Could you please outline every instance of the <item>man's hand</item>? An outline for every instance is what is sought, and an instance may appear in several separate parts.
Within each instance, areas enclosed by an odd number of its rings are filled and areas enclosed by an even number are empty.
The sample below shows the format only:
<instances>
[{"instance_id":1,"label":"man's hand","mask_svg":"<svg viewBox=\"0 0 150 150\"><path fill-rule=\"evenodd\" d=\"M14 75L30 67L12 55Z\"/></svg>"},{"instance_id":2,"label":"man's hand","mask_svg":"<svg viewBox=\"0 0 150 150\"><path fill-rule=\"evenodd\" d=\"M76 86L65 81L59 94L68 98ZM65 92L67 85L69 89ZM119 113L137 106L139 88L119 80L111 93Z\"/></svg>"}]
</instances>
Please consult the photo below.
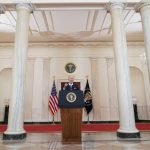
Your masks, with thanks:
<instances>
[{"instance_id":1,"label":"man's hand","mask_svg":"<svg viewBox=\"0 0 150 150\"><path fill-rule=\"evenodd\" d=\"M64 87L67 87L68 85L68 83L66 83L65 82Z\"/></svg>"},{"instance_id":2,"label":"man's hand","mask_svg":"<svg viewBox=\"0 0 150 150\"><path fill-rule=\"evenodd\" d=\"M68 85L68 83L65 83L63 89L64 91Z\"/></svg>"}]
</instances>

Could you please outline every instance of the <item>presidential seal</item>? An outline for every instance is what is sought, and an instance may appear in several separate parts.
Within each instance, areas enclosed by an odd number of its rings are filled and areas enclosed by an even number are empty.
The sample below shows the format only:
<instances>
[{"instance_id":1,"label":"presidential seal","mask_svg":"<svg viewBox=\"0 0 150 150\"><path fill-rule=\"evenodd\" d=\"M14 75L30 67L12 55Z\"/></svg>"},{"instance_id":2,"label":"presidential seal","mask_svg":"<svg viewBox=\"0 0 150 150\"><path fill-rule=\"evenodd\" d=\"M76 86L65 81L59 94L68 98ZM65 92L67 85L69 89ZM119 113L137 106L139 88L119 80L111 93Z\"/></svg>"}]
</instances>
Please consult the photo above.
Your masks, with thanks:
<instances>
[{"instance_id":1,"label":"presidential seal","mask_svg":"<svg viewBox=\"0 0 150 150\"><path fill-rule=\"evenodd\" d=\"M75 64L71 63L67 63L65 66L65 69L67 73L71 73L75 72L76 68Z\"/></svg>"},{"instance_id":2,"label":"presidential seal","mask_svg":"<svg viewBox=\"0 0 150 150\"><path fill-rule=\"evenodd\" d=\"M66 95L66 99L67 101L72 103L72 102L76 101L76 94L72 92L70 92Z\"/></svg>"}]
</instances>

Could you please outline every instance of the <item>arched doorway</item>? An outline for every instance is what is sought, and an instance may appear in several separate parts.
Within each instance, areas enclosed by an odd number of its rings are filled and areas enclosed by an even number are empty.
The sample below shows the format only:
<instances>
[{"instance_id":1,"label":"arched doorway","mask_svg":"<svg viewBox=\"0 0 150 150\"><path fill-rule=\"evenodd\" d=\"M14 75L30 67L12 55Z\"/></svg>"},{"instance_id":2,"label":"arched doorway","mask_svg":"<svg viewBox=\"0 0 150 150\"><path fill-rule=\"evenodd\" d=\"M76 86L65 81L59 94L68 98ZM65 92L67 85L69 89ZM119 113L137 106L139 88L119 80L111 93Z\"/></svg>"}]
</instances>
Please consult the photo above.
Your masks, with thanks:
<instances>
[{"instance_id":1,"label":"arched doorway","mask_svg":"<svg viewBox=\"0 0 150 150\"><path fill-rule=\"evenodd\" d=\"M4 114L6 113L5 111L5 107L9 105L9 101L11 97L12 83L12 69L10 68L6 68L1 71L0 72L0 122L3 122L4 120Z\"/></svg>"},{"instance_id":2,"label":"arched doorway","mask_svg":"<svg viewBox=\"0 0 150 150\"><path fill-rule=\"evenodd\" d=\"M138 116L139 120L147 120L148 118L148 113L147 108L146 97L145 92L144 79L142 71L136 67L130 67L131 83L131 88L132 92L133 104L134 102L137 106L137 108Z\"/></svg>"}]
</instances>

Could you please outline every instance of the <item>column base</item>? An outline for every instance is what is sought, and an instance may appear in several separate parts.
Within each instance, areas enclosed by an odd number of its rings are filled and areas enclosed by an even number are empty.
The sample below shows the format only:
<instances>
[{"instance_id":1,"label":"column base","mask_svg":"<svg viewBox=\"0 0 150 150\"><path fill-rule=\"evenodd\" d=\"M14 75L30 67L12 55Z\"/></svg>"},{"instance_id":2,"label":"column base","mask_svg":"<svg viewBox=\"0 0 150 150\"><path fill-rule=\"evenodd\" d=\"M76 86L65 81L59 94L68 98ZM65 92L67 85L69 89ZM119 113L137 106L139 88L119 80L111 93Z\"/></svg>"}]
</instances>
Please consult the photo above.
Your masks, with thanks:
<instances>
[{"instance_id":1,"label":"column base","mask_svg":"<svg viewBox=\"0 0 150 150\"><path fill-rule=\"evenodd\" d=\"M3 140L21 140L25 139L27 134L26 133L16 134L5 134L4 132L3 136Z\"/></svg>"},{"instance_id":2,"label":"column base","mask_svg":"<svg viewBox=\"0 0 150 150\"><path fill-rule=\"evenodd\" d=\"M129 133L117 132L117 137L124 138L140 138L140 132L133 133Z\"/></svg>"}]
</instances>

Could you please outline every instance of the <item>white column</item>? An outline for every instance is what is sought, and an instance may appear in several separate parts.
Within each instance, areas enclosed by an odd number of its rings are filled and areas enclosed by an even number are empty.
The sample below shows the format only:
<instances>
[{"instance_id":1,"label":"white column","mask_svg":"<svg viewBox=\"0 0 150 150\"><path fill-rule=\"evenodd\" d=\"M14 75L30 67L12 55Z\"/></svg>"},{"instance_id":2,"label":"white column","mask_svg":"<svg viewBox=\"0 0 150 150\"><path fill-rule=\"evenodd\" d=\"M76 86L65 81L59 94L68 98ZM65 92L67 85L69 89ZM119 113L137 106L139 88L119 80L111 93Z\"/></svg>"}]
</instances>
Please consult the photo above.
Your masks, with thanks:
<instances>
[{"instance_id":1,"label":"white column","mask_svg":"<svg viewBox=\"0 0 150 150\"><path fill-rule=\"evenodd\" d=\"M140 137L140 134L138 130L136 129L134 115L132 97L131 92L130 79L129 70L128 59L127 48L126 37L124 29L123 12L124 4L119 2L114 2L110 4L110 10L112 23L113 41L114 52L115 60L116 71L117 83L117 89L119 108L119 119L120 123L119 124L120 126L117 133L117 136L123 138L133 138Z\"/></svg>"},{"instance_id":2,"label":"white column","mask_svg":"<svg viewBox=\"0 0 150 150\"><path fill-rule=\"evenodd\" d=\"M13 73L13 77L12 96L10 102L10 104L8 126L7 130L4 132L3 137L4 140L14 140L23 139L26 137L26 133L23 127L24 122L23 119L23 107L24 85L25 74L26 62L27 53L28 43L28 37L29 23L29 19L31 11L31 9L29 5L25 4L19 4L16 6L17 14L17 19L16 30L15 43L14 56Z\"/></svg>"},{"instance_id":3,"label":"white column","mask_svg":"<svg viewBox=\"0 0 150 150\"><path fill-rule=\"evenodd\" d=\"M142 20L142 24L144 33L145 46L146 52L147 61L148 65L149 78L150 80L150 41L149 43L150 39L150 1L147 0L146 2L146 0L139 4L137 8L140 12Z\"/></svg>"}]
</instances>

